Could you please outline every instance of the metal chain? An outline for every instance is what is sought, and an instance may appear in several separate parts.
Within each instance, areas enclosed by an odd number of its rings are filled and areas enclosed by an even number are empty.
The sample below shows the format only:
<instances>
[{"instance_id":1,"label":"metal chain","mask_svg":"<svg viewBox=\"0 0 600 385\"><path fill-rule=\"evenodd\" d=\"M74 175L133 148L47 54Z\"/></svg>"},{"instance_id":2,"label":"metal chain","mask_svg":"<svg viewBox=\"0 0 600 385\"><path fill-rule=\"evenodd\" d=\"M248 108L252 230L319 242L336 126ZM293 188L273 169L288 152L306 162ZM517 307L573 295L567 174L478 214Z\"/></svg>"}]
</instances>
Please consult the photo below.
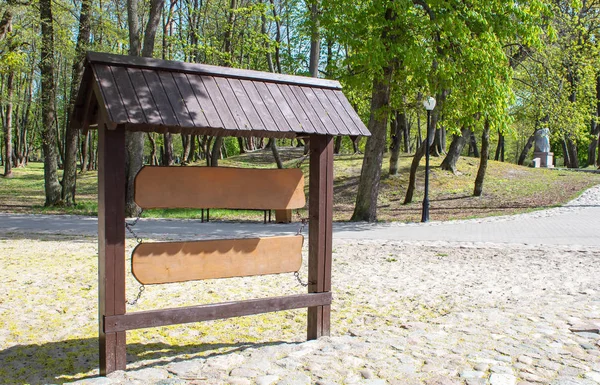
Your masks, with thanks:
<instances>
[{"instance_id":1,"label":"metal chain","mask_svg":"<svg viewBox=\"0 0 600 385\"><path fill-rule=\"evenodd\" d=\"M145 286L144 285L140 285L139 290L136 297L133 301L128 301L127 304L131 306L132 306L136 305L140 298L142 294L145 290Z\"/></svg>"},{"instance_id":2,"label":"metal chain","mask_svg":"<svg viewBox=\"0 0 600 385\"><path fill-rule=\"evenodd\" d=\"M295 271L297 272L294 272L294 275L300 285L304 287L306 287L312 282L306 282L306 283L301 280L299 273L299 271Z\"/></svg>"},{"instance_id":3,"label":"metal chain","mask_svg":"<svg viewBox=\"0 0 600 385\"><path fill-rule=\"evenodd\" d=\"M296 164L296 168L300 168L304 161L308 158L309 154L305 154L307 155L303 155L300 159Z\"/></svg>"},{"instance_id":4,"label":"metal chain","mask_svg":"<svg viewBox=\"0 0 600 385\"><path fill-rule=\"evenodd\" d=\"M126 228L129 232L136 240L138 244L142 244L143 240L135 231L134 233L133 227L137 224L140 219L142 215L144 210L142 209L135 220L131 223L125 222L125 226Z\"/></svg>"},{"instance_id":5,"label":"metal chain","mask_svg":"<svg viewBox=\"0 0 600 385\"><path fill-rule=\"evenodd\" d=\"M136 219L132 223L125 222L125 226L128 231L136 240L138 244L143 243L143 239L132 229L137 224L140 219L142 215L144 210L141 209ZM141 297L143 292L145 291L145 287L142 283L139 288L136 298L132 301L127 301L127 305L133 306L137 304Z\"/></svg>"}]
</instances>

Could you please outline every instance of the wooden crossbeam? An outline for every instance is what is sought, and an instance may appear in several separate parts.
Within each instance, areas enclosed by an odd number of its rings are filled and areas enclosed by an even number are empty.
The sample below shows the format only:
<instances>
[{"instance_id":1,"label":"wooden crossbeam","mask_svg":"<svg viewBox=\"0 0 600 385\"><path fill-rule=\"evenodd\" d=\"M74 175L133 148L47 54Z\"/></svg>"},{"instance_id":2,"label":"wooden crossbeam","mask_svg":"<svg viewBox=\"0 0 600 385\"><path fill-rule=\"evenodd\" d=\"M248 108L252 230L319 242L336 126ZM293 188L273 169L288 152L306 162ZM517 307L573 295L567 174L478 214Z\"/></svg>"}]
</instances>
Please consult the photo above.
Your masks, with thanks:
<instances>
[{"instance_id":1,"label":"wooden crossbeam","mask_svg":"<svg viewBox=\"0 0 600 385\"><path fill-rule=\"evenodd\" d=\"M286 310L318 306L327 306L331 304L332 296L331 291L321 293L314 293L240 301L178 308L155 310L131 313L120 315L108 316L104 317L104 333L113 333L136 329L186 323L221 319Z\"/></svg>"},{"instance_id":2,"label":"wooden crossbeam","mask_svg":"<svg viewBox=\"0 0 600 385\"><path fill-rule=\"evenodd\" d=\"M274 209L291 209L300 208L305 205L304 178L301 169L252 169L217 167L168 167L146 166L141 169L135 180L135 201L141 208L209 208L269 210Z\"/></svg>"},{"instance_id":3,"label":"wooden crossbeam","mask_svg":"<svg viewBox=\"0 0 600 385\"><path fill-rule=\"evenodd\" d=\"M224 239L187 242L173 242L141 243L134 250L132 254L132 271L137 280L143 284L156 284L208 279L250 276L281 273L299 271L302 261L302 251L303 235L295 236L280 236L261 238Z\"/></svg>"}]
</instances>

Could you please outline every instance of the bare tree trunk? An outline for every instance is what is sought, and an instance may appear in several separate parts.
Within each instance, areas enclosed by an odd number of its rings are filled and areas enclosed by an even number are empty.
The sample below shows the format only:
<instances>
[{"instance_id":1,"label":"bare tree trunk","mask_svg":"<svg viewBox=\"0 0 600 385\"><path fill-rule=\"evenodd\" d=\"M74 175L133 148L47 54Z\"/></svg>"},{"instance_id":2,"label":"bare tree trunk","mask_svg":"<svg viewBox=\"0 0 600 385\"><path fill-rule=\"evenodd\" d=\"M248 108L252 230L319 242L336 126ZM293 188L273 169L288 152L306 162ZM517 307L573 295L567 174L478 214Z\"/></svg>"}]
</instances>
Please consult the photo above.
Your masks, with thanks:
<instances>
[{"instance_id":1,"label":"bare tree trunk","mask_svg":"<svg viewBox=\"0 0 600 385\"><path fill-rule=\"evenodd\" d=\"M183 165L187 164L191 149L191 135L189 135L181 134L183 152L181 162L179 162Z\"/></svg>"},{"instance_id":2,"label":"bare tree trunk","mask_svg":"<svg viewBox=\"0 0 600 385\"><path fill-rule=\"evenodd\" d=\"M569 163L568 168L579 168L578 149L576 143L572 140L570 136L566 136L566 142L567 151L569 155Z\"/></svg>"},{"instance_id":3,"label":"bare tree trunk","mask_svg":"<svg viewBox=\"0 0 600 385\"><path fill-rule=\"evenodd\" d=\"M7 78L7 83L6 88L7 96L7 100L4 135L5 151L3 155L5 160L4 165L4 178L13 178L11 157L13 157L12 146L12 132L13 106L14 76L14 71L9 71Z\"/></svg>"},{"instance_id":4,"label":"bare tree trunk","mask_svg":"<svg viewBox=\"0 0 600 385\"><path fill-rule=\"evenodd\" d=\"M339 154L341 150L342 138L342 136L338 136L335 138L334 149L334 154Z\"/></svg>"},{"instance_id":5,"label":"bare tree trunk","mask_svg":"<svg viewBox=\"0 0 600 385\"><path fill-rule=\"evenodd\" d=\"M144 141L145 137L143 132L126 132L126 148L127 152L126 163L126 173L127 177L126 194L125 215L130 217L137 216L140 211L134 200L134 183L135 177L143 165L143 159ZM142 56L147 57L152 57L156 33L160 20L161 12L164 4L164 0L151 0L149 16L144 35L144 43L142 51ZM138 56L140 52L139 39L139 26L137 21L138 13L138 0L128 0L128 17L130 40L129 54L132 56Z\"/></svg>"},{"instance_id":6,"label":"bare tree trunk","mask_svg":"<svg viewBox=\"0 0 600 385\"><path fill-rule=\"evenodd\" d=\"M470 133L469 148L469 154L471 154L475 157L479 157L480 156L477 142L474 131Z\"/></svg>"},{"instance_id":7,"label":"bare tree trunk","mask_svg":"<svg viewBox=\"0 0 600 385\"><path fill-rule=\"evenodd\" d=\"M88 163L88 156L89 144L88 146L89 141L89 137L90 135L89 130L85 130L85 132L83 132L83 139L81 143L81 164L80 173L84 173L87 169Z\"/></svg>"},{"instance_id":8,"label":"bare tree trunk","mask_svg":"<svg viewBox=\"0 0 600 385\"><path fill-rule=\"evenodd\" d=\"M58 178L58 171L56 144L57 128L55 122L54 96L55 94L54 71L54 52L52 7L51 0L39 0L42 42L41 47L41 59L40 63L41 83L42 131L42 146L44 158L45 200L45 206L53 206L61 203L61 187Z\"/></svg>"},{"instance_id":9,"label":"bare tree trunk","mask_svg":"<svg viewBox=\"0 0 600 385\"><path fill-rule=\"evenodd\" d=\"M356 221L367 221L372 222L377 220L377 204L381 174L381 168L386 139L387 127L389 116L390 114L381 110L389 105L391 80L395 68L390 64L383 68L383 74L382 78L375 78L373 82L373 89L371 107L371 112L369 122L369 129L371 136L367 140L358 189L355 207L351 220ZM388 8L386 12L386 19L390 19L392 11Z\"/></svg>"},{"instance_id":10,"label":"bare tree trunk","mask_svg":"<svg viewBox=\"0 0 600 385\"><path fill-rule=\"evenodd\" d=\"M488 162L490 150L489 149L490 124L487 118L484 123L484 129L482 135L482 140L480 162L475 182L474 189L474 196L481 196L483 191L483 185Z\"/></svg>"},{"instance_id":11,"label":"bare tree trunk","mask_svg":"<svg viewBox=\"0 0 600 385\"><path fill-rule=\"evenodd\" d=\"M405 197L403 204L408 204L412 202L414 196L414 192L416 185L416 173L421 160L425 154L426 147L426 143L423 141L416 151L411 164L410 172L409 177L409 181Z\"/></svg>"},{"instance_id":12,"label":"bare tree trunk","mask_svg":"<svg viewBox=\"0 0 600 385\"><path fill-rule=\"evenodd\" d=\"M461 130L461 135L454 135L453 139L451 143L446 156L441 164L441 169L443 170L452 171L455 175L457 171L456 164L460 156L468 138L470 137L471 131L468 126L463 126Z\"/></svg>"},{"instance_id":13,"label":"bare tree trunk","mask_svg":"<svg viewBox=\"0 0 600 385\"><path fill-rule=\"evenodd\" d=\"M518 161L517 165L523 165L528 154L534 143L535 138L535 134L537 130L537 128L536 128L529 138L521 152Z\"/></svg>"},{"instance_id":14,"label":"bare tree trunk","mask_svg":"<svg viewBox=\"0 0 600 385\"><path fill-rule=\"evenodd\" d=\"M277 166L278 169L284 169L278 149L277 144L275 139L271 138L270 138L267 144L267 147L270 147L272 151L274 159L275 159Z\"/></svg>"},{"instance_id":15,"label":"bare tree trunk","mask_svg":"<svg viewBox=\"0 0 600 385\"><path fill-rule=\"evenodd\" d=\"M398 167L400 148L400 136L402 132L405 132L407 124L407 118L405 112L401 113L397 111L395 113L395 117L390 125L391 137L391 141L390 150L391 152L389 164L389 175L398 175Z\"/></svg>"},{"instance_id":16,"label":"bare tree trunk","mask_svg":"<svg viewBox=\"0 0 600 385\"><path fill-rule=\"evenodd\" d=\"M596 154L598 147L600 131L600 124L597 119L600 119L600 75L598 75L596 81L596 110L593 118L591 121L591 128L592 140L589 146L588 153L588 165L594 166L594 167L598 165L598 160Z\"/></svg>"},{"instance_id":17,"label":"bare tree trunk","mask_svg":"<svg viewBox=\"0 0 600 385\"><path fill-rule=\"evenodd\" d=\"M412 122L410 123L409 123L407 118L406 125L404 126L403 135L403 140L404 152L408 154L411 152L410 139L410 131Z\"/></svg>"},{"instance_id":18,"label":"bare tree trunk","mask_svg":"<svg viewBox=\"0 0 600 385\"><path fill-rule=\"evenodd\" d=\"M151 145L150 164L152 165L156 165L158 164L157 157L157 149L156 140L153 133L148 132L147 134L148 140L149 140Z\"/></svg>"},{"instance_id":19,"label":"bare tree trunk","mask_svg":"<svg viewBox=\"0 0 600 385\"><path fill-rule=\"evenodd\" d=\"M172 134L170 133L165 133L164 135L163 133L164 143L164 147L162 161L163 166L171 166L174 164L173 147Z\"/></svg>"},{"instance_id":20,"label":"bare tree trunk","mask_svg":"<svg viewBox=\"0 0 600 385\"><path fill-rule=\"evenodd\" d=\"M65 140L65 153L61 196L64 204L68 206L75 205L76 184L77 170L77 150L79 139L79 128L72 128L70 124L70 117L72 108L75 104L77 96L77 92L83 75L85 56L88 49L91 31L91 0L82 0L81 5L79 24L79 32L76 44L76 53L72 67L72 72L69 109L66 127Z\"/></svg>"},{"instance_id":21,"label":"bare tree trunk","mask_svg":"<svg viewBox=\"0 0 600 385\"><path fill-rule=\"evenodd\" d=\"M503 134L499 129L498 131L498 142L495 154L495 160L498 161L504 162L505 148L505 138Z\"/></svg>"},{"instance_id":22,"label":"bare tree trunk","mask_svg":"<svg viewBox=\"0 0 600 385\"><path fill-rule=\"evenodd\" d=\"M319 0L309 0L310 10L310 35L311 37L310 44L309 73L311 77L318 77L318 73L320 57L320 34L319 30L320 26L319 15Z\"/></svg>"},{"instance_id":23,"label":"bare tree trunk","mask_svg":"<svg viewBox=\"0 0 600 385\"><path fill-rule=\"evenodd\" d=\"M210 166L213 167L218 167L219 160L221 156L221 149L223 141L223 137L221 136L216 136L214 140L214 145L213 143L212 150L210 160Z\"/></svg>"}]
</instances>

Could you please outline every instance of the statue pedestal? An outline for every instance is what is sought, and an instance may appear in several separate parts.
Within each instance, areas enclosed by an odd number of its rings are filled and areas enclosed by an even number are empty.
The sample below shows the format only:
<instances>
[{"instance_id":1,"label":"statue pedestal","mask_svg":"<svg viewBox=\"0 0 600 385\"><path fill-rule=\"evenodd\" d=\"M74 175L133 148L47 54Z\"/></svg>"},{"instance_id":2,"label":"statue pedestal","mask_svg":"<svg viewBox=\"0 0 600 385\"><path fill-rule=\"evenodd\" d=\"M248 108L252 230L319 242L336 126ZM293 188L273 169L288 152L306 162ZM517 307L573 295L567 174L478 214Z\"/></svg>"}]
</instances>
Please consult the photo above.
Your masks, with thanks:
<instances>
[{"instance_id":1,"label":"statue pedestal","mask_svg":"<svg viewBox=\"0 0 600 385\"><path fill-rule=\"evenodd\" d=\"M553 153L551 152L534 152L533 160L534 166L535 167L549 168L553 168Z\"/></svg>"}]
</instances>

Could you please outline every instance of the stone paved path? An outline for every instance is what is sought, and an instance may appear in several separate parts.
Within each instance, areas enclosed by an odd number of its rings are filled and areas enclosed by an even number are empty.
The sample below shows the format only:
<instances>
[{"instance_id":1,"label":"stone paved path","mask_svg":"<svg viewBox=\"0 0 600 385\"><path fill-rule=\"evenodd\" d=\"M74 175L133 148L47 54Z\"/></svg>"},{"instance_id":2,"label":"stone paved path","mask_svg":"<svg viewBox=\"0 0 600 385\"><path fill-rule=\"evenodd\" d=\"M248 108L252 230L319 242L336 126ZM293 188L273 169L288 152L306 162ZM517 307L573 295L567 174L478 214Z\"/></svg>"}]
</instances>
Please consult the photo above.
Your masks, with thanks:
<instances>
[{"instance_id":1,"label":"stone paved path","mask_svg":"<svg viewBox=\"0 0 600 385\"><path fill-rule=\"evenodd\" d=\"M130 358L127 372L119 371L107 377L90 378L77 382L93 384L228 384L253 385L328 384L523 385L543 384L560 385L600 385L600 242L596 234L600 228L600 188L594 188L565 207L516 216L429 224L336 225L333 249L333 275L332 336L315 341L303 342L304 323L300 318L295 338L281 341L281 333L270 317L258 318L249 335L257 341L278 341L266 344L249 344L242 341L233 348L191 356L166 352L160 359ZM295 231L296 226L267 225L201 224L195 221L146 221L139 225L145 236L158 238L233 235ZM68 217L20 216L1 214L0 233L95 233L95 221L88 218ZM231 284L221 280L214 283L213 292L219 292ZM271 295L278 287L265 287L265 295ZM243 278L235 284L246 288ZM201 343L208 335L198 337Z\"/></svg>"},{"instance_id":2,"label":"stone paved path","mask_svg":"<svg viewBox=\"0 0 600 385\"><path fill-rule=\"evenodd\" d=\"M370 239L437 242L486 242L508 244L587 246L600 246L600 239L598 227L600 223L600 186L596 186L586 192L580 197L563 207L518 215L458 221L404 224L392 223L377 224L355 223L334 223L335 239ZM203 224L198 220L176 220L142 219L136 227L141 235L151 237L157 235L195 237L249 236L294 233L298 230L298 224L283 225L279 224L212 222ZM76 216L29 215L0 213L0 232L13 233L31 233L97 234L97 222L96 218Z\"/></svg>"}]
</instances>

